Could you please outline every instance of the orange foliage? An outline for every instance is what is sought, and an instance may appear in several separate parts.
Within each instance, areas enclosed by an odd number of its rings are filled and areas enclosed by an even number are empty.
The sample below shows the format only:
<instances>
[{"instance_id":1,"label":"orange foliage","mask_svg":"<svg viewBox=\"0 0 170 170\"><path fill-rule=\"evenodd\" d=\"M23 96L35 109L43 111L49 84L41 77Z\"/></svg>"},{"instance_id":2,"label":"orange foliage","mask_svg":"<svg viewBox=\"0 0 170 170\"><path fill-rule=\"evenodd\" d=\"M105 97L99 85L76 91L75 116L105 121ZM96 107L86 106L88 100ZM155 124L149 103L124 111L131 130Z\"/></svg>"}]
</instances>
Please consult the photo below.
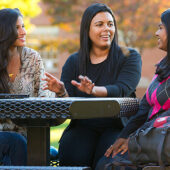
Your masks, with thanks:
<instances>
[{"instance_id":1,"label":"orange foliage","mask_svg":"<svg viewBox=\"0 0 170 170\"><path fill-rule=\"evenodd\" d=\"M67 32L71 32L73 29L70 23L61 23L57 25L61 28L59 29L61 29Z\"/></svg>"},{"instance_id":2,"label":"orange foliage","mask_svg":"<svg viewBox=\"0 0 170 170\"><path fill-rule=\"evenodd\" d=\"M129 46L137 47L141 50L146 47L151 47L157 45L154 37L155 32L160 21L160 16L162 12L166 9L170 7L170 0L118 0L88 0L83 1L75 0L52 0L50 1L46 0L42 0L53 7L49 9L49 13L54 17L54 23L60 24L61 28L68 32L70 32L73 27L76 33L79 28L81 17L85 9L91 4L97 2L101 2L107 4L113 11L116 17L118 28L121 32L121 39L123 39L123 43ZM63 24L68 22L75 26L74 27Z\"/></svg>"}]
</instances>

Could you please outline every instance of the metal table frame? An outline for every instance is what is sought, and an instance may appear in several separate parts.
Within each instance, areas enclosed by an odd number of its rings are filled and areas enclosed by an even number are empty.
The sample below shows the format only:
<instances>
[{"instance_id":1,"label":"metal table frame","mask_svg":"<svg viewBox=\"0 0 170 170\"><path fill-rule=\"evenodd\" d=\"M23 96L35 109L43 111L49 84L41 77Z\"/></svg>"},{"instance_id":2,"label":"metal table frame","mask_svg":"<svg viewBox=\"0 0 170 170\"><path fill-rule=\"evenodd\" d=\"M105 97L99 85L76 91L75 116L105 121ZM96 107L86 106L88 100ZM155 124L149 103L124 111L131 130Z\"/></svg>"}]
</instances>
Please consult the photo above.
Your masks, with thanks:
<instances>
[{"instance_id":1,"label":"metal table frame","mask_svg":"<svg viewBox=\"0 0 170 170\"><path fill-rule=\"evenodd\" d=\"M49 156L50 140L50 127L59 125L66 119L79 119L102 118L120 116L129 116L135 113L138 108L139 104L139 100L135 98L24 98L20 99L0 99L0 119L10 118L16 123L21 126L27 127L27 142L28 159L27 164L31 166L45 166L49 165L50 160Z\"/></svg>"}]
</instances>

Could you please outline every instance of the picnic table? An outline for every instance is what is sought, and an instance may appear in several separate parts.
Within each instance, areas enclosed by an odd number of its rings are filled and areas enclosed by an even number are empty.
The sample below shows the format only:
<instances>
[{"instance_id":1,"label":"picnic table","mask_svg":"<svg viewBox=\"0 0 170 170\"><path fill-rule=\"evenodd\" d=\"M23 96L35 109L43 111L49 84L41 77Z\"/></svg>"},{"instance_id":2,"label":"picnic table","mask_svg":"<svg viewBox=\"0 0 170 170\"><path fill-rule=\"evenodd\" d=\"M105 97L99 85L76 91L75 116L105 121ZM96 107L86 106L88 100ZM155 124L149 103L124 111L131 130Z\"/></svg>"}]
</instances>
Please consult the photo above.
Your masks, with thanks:
<instances>
[{"instance_id":1,"label":"picnic table","mask_svg":"<svg viewBox=\"0 0 170 170\"><path fill-rule=\"evenodd\" d=\"M76 97L76 98L69 97L67 98L10 98L0 99L0 119L10 118L17 124L21 126L27 127L27 142L28 157L27 164L30 166L48 166L50 162L50 156L49 152L50 144L50 127L59 125L66 119L82 119L114 117L120 117L129 116L135 113L139 106L139 100L136 98L80 98Z\"/></svg>"}]
</instances>

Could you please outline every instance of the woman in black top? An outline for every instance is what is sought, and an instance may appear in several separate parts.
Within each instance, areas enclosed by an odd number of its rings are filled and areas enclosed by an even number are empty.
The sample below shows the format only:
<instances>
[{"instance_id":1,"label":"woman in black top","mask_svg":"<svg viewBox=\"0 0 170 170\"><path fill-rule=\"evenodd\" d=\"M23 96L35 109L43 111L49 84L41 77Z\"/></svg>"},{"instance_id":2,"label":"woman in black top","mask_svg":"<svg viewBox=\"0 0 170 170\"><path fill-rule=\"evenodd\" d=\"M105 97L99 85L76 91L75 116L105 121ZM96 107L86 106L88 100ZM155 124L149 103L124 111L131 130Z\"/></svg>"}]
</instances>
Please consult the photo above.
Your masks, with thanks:
<instances>
[{"instance_id":1,"label":"woman in black top","mask_svg":"<svg viewBox=\"0 0 170 170\"><path fill-rule=\"evenodd\" d=\"M117 30L115 18L110 8L104 4L99 3L89 6L84 12L81 23L80 34L80 48L78 52L71 55L67 60L62 70L61 81L46 72L46 79L47 83L45 88L55 92L58 97L120 97L135 96L134 92L141 75L141 57L134 49L128 48L119 48L118 43ZM120 118L97 118L99 119L94 119L72 120L70 124L64 132L60 140L59 151L59 160L61 166L86 166L95 167L97 161L104 153L106 149L113 143L123 127L123 125Z\"/></svg>"},{"instance_id":2,"label":"woman in black top","mask_svg":"<svg viewBox=\"0 0 170 170\"><path fill-rule=\"evenodd\" d=\"M96 170L110 169L110 167L107 168L104 166L110 163L115 161L113 160L124 160L124 162L129 159L128 154L128 149L129 135L134 132L139 128L146 122L153 120L159 116L170 116L170 60L170 9L165 10L161 15L161 20L159 24L158 30L155 33L158 39L158 48L166 52L166 56L156 65L156 69L155 74L152 81L147 90L140 103L138 112L133 116L130 119L127 124L121 132L118 137L116 141L106 150L105 155L100 160L97 165ZM134 169L135 168L126 167L126 170ZM113 169L118 170L121 168L117 166ZM140 157L140 153L139 152L138 158Z\"/></svg>"}]
</instances>

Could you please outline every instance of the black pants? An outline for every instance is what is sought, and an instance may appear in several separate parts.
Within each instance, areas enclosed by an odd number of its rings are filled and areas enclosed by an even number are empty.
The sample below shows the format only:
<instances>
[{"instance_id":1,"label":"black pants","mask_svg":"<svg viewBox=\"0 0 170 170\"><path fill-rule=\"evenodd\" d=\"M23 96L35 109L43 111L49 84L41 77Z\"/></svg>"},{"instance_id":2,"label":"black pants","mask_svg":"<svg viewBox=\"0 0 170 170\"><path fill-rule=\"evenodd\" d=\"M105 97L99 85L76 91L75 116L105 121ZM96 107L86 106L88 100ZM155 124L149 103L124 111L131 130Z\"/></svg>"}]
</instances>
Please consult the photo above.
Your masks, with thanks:
<instances>
[{"instance_id":1,"label":"black pants","mask_svg":"<svg viewBox=\"0 0 170 170\"><path fill-rule=\"evenodd\" d=\"M101 130L96 129L92 128L83 127L79 126L75 126L70 128L65 132L60 141L59 150L59 158L60 166L89 166L93 168L94 169L98 160L102 157L110 145L113 144L119 134L121 130L122 129L115 129L114 127L110 128L105 128Z\"/></svg>"}]
</instances>

